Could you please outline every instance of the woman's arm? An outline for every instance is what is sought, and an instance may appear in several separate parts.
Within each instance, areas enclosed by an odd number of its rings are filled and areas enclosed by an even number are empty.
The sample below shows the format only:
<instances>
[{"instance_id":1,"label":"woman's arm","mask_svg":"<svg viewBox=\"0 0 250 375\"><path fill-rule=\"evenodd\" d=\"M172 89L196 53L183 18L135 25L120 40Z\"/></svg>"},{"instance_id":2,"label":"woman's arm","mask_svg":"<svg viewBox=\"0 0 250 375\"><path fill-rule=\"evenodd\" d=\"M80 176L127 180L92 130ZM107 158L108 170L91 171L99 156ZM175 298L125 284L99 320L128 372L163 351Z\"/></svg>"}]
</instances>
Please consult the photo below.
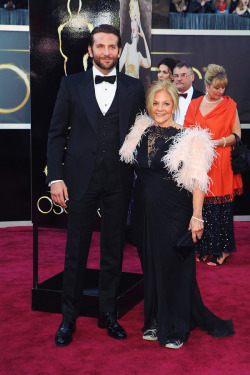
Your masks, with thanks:
<instances>
[{"instance_id":1,"label":"woman's arm","mask_svg":"<svg viewBox=\"0 0 250 375\"><path fill-rule=\"evenodd\" d=\"M119 71L121 72L124 66L127 59L128 49L128 43L126 43L121 54L119 61Z\"/></svg>"},{"instance_id":2,"label":"woman's arm","mask_svg":"<svg viewBox=\"0 0 250 375\"><path fill-rule=\"evenodd\" d=\"M235 136L232 134L229 135L229 136L216 140L212 141L216 148L217 147L223 147L230 146L236 143ZM237 109L236 110L236 116L234 124L232 129L232 133L235 133L241 138L241 129L240 122Z\"/></svg>"},{"instance_id":3,"label":"woman's arm","mask_svg":"<svg viewBox=\"0 0 250 375\"><path fill-rule=\"evenodd\" d=\"M203 233L204 229L204 222L202 216L202 210L204 198L205 193L201 190L196 188L193 192L193 214L190 221L188 230L191 230L192 234L192 238L195 243L197 242L197 239L200 239Z\"/></svg>"},{"instance_id":4,"label":"woman's arm","mask_svg":"<svg viewBox=\"0 0 250 375\"><path fill-rule=\"evenodd\" d=\"M146 58L141 55L141 52L140 55L140 64L143 68L147 68L151 67L151 59L149 49L147 43L146 38L141 26L141 23L139 23L140 30L139 34L142 38L143 39L146 53Z\"/></svg>"}]
</instances>

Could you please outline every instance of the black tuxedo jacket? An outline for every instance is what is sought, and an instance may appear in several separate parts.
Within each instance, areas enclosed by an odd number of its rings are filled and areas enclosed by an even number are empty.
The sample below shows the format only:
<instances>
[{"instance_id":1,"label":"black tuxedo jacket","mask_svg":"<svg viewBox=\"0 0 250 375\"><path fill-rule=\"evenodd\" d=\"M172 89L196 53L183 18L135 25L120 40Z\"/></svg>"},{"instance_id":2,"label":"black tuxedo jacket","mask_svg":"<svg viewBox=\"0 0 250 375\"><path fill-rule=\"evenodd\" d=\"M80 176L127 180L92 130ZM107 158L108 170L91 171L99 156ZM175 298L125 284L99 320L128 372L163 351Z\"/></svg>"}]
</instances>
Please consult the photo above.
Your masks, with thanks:
<instances>
[{"instance_id":1,"label":"black tuxedo jacket","mask_svg":"<svg viewBox=\"0 0 250 375\"><path fill-rule=\"evenodd\" d=\"M48 174L46 182L57 180L64 180L69 192L69 199L80 200L84 195L89 184L93 170L95 161L98 142L97 109L98 105L95 96L92 68L86 72L75 74L62 78L60 89L57 98L52 118L48 136L47 157ZM145 99L143 86L141 81L121 73L117 73L117 85L119 104L119 123L120 145L122 145L129 128L133 125L136 115L145 108ZM125 174L128 166L123 164L121 167Z\"/></svg>"},{"instance_id":2,"label":"black tuxedo jacket","mask_svg":"<svg viewBox=\"0 0 250 375\"><path fill-rule=\"evenodd\" d=\"M204 95L205 94L201 91L194 89L192 97L192 99L190 100L198 98L199 97Z\"/></svg>"}]
</instances>

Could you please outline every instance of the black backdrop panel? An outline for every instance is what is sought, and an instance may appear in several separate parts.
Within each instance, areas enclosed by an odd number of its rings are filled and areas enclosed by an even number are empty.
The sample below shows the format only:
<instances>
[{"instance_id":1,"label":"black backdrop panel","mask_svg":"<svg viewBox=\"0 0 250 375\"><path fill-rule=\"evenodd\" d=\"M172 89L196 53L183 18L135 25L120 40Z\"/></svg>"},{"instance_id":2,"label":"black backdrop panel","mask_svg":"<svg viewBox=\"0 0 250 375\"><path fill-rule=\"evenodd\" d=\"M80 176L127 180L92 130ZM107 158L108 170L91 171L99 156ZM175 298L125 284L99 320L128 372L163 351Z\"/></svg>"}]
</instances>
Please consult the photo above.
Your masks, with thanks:
<instances>
[{"instance_id":1,"label":"black backdrop panel","mask_svg":"<svg viewBox=\"0 0 250 375\"><path fill-rule=\"evenodd\" d=\"M81 0L53 0L49 1L41 0L30 0L30 37L31 59L31 93L32 143L32 219L35 224L42 226L65 226L67 216L60 207L53 206L50 200L49 189L45 184L45 178L47 134L54 105L61 78L65 74L70 74L83 70L83 59L87 51L87 40L91 25L95 26L101 23L110 23L117 27L119 26L119 0L107 1L96 1L92 0L84 1L83 8L80 8ZM250 38L242 36L219 36L152 35L152 66L156 66L163 57L170 56L189 61L197 71L195 87L203 90L204 67L213 62L223 65L227 71L229 79L229 85L227 92L238 104L241 123L250 123L250 100L247 89L248 64L250 51L246 47ZM237 208L237 215L249 214L250 209L241 198L241 203ZM156 80L156 74L152 72L152 78ZM249 186L247 175L245 185ZM243 135L243 141L246 136L247 130Z\"/></svg>"},{"instance_id":2,"label":"black backdrop panel","mask_svg":"<svg viewBox=\"0 0 250 375\"><path fill-rule=\"evenodd\" d=\"M197 69L196 79L194 84L195 88L204 91L204 85L203 81L204 75L204 69L209 63L213 63L223 65L227 72L229 84L225 93L235 100L238 105L238 109L241 123L250 123L250 106L249 83L249 72L250 48L247 48L250 42L250 37L246 36L222 36L200 35L152 35L152 66L156 66L161 59L168 56L189 62L193 67ZM152 78L156 80L156 73L152 73Z\"/></svg>"},{"instance_id":3,"label":"black backdrop panel","mask_svg":"<svg viewBox=\"0 0 250 375\"><path fill-rule=\"evenodd\" d=\"M0 221L29 221L31 217L31 203L30 198L31 194L30 173L30 130L18 129L9 130L1 129L0 145L1 155L0 161L1 179L0 191L1 197L1 208Z\"/></svg>"},{"instance_id":4,"label":"black backdrop panel","mask_svg":"<svg viewBox=\"0 0 250 375\"><path fill-rule=\"evenodd\" d=\"M67 215L61 208L51 204L49 189L45 184L46 149L48 129L62 75L75 73L84 70L83 59L86 65L87 42L90 31L94 27L103 23L108 23L119 28L119 0L102 1L98 0L88 0L83 2L79 0L30 0L30 38L31 60L31 117L32 149L32 221L39 226L65 226Z\"/></svg>"}]
</instances>

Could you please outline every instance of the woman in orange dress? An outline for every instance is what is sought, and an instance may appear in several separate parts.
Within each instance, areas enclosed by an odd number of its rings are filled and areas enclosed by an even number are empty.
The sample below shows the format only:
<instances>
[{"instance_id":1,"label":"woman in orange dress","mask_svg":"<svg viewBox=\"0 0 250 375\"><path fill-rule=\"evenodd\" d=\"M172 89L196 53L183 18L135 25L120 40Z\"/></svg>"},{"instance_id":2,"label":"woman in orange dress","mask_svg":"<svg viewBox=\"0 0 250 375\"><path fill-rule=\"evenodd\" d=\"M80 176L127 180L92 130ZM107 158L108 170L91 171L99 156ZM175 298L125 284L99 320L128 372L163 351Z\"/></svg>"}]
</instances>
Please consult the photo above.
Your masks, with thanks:
<instances>
[{"instance_id":1,"label":"woman in orange dress","mask_svg":"<svg viewBox=\"0 0 250 375\"><path fill-rule=\"evenodd\" d=\"M213 266L222 265L232 252L236 251L234 238L233 217L233 202L235 195L242 194L243 190L241 175L234 175L231 166L230 154L231 150L231 145L235 144L234 132L241 138L241 131L239 118L235 102L229 96L223 96L228 81L225 70L222 66L214 64L209 64L205 76L205 86L207 91L206 95L193 100L191 102L185 117L184 127L198 126L209 129L213 136L213 141L216 148L217 158L211 168L209 174L211 181L210 191L206 194L203 209L203 215L205 222L205 227L204 234L200 242L197 246L197 251L200 255L196 261L207 261L211 254L213 256L212 260L206 264Z\"/></svg>"}]
</instances>

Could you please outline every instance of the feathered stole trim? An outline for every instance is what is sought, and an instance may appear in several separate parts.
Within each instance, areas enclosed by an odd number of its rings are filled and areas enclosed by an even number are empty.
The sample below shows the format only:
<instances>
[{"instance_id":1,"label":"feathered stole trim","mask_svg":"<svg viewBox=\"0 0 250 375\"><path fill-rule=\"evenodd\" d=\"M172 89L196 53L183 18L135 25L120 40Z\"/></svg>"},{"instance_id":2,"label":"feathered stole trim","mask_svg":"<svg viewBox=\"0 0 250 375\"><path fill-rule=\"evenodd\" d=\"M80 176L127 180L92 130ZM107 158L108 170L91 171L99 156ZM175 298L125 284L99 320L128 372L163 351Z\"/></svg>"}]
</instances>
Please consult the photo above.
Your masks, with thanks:
<instances>
[{"instance_id":1,"label":"feathered stole trim","mask_svg":"<svg viewBox=\"0 0 250 375\"><path fill-rule=\"evenodd\" d=\"M145 114L144 114L137 115L134 125L131 128L120 150L119 149L120 160L125 162L126 163L134 163L137 152L136 148L140 143L142 136L145 132L147 128L148 128L153 124L153 120L148 116Z\"/></svg>"},{"instance_id":2,"label":"feathered stole trim","mask_svg":"<svg viewBox=\"0 0 250 375\"><path fill-rule=\"evenodd\" d=\"M166 154L162 159L166 168L172 175L178 186L186 189L191 192L197 188L207 193L209 190L211 180L207 174L211 167L216 155L215 149L212 142L211 135L207 129L202 129L198 127L193 127L191 128L187 128L173 137L173 142ZM141 114L137 116L134 124L131 128L119 152L120 160L126 163L134 163L137 152L137 148L140 144L142 137L150 126L153 125L153 120L145 114Z\"/></svg>"},{"instance_id":3,"label":"feathered stole trim","mask_svg":"<svg viewBox=\"0 0 250 375\"><path fill-rule=\"evenodd\" d=\"M206 193L209 191L211 179L209 178L207 174L211 167L216 155L215 149L211 138L212 136L207 129L202 129L198 127L191 127L173 137L173 142L166 154L162 159L166 168L172 175L178 186L186 189L191 192L198 188Z\"/></svg>"}]
</instances>

